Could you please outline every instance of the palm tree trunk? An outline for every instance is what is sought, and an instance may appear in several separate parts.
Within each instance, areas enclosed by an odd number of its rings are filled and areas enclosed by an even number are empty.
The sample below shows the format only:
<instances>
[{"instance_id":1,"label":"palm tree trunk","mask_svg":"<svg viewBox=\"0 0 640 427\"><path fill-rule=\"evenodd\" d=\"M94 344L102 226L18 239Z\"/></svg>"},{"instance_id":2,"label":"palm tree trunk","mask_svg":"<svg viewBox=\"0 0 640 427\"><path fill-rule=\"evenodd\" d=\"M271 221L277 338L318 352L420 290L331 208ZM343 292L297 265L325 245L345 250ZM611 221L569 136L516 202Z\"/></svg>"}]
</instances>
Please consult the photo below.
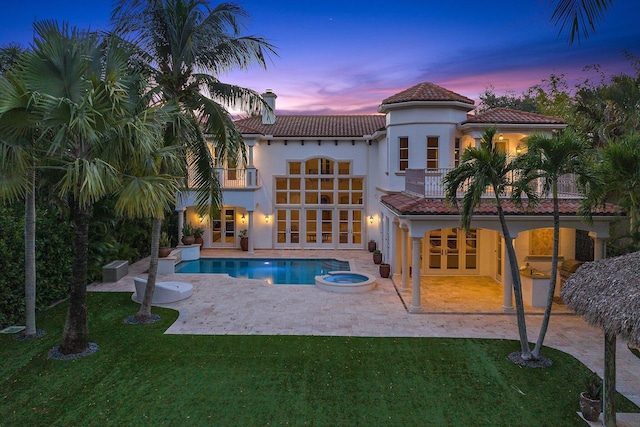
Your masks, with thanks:
<instances>
[{"instance_id":1,"label":"palm tree trunk","mask_svg":"<svg viewBox=\"0 0 640 427\"><path fill-rule=\"evenodd\" d=\"M151 318L151 304L155 287L157 275L158 263L159 240L161 232L162 222L162 218L154 218L153 220L151 240L151 250L149 271L144 296L139 310L135 316L136 320L143 322Z\"/></svg>"},{"instance_id":2,"label":"palm tree trunk","mask_svg":"<svg viewBox=\"0 0 640 427\"><path fill-rule=\"evenodd\" d=\"M531 359L531 352L528 341L526 323L522 293L522 288L515 251L505 218L501 203L496 195L497 203L497 207L499 219L502 227L506 248L509 259L510 268L513 281L513 286L516 308L516 312L521 348L521 359L526 360Z\"/></svg>"},{"instance_id":3,"label":"palm tree trunk","mask_svg":"<svg viewBox=\"0 0 640 427\"><path fill-rule=\"evenodd\" d=\"M69 305L61 344L59 349L62 354L72 354L81 353L88 349L87 298L86 284L87 278L88 240L89 221L91 214L90 208L81 206L77 200L72 199L70 204L72 219L74 225L73 234L73 256L72 279L69 295Z\"/></svg>"},{"instance_id":4,"label":"palm tree trunk","mask_svg":"<svg viewBox=\"0 0 640 427\"><path fill-rule=\"evenodd\" d=\"M24 231L25 243L25 323L26 327L24 335L28 337L33 337L37 334L35 313L36 311L36 274L35 251L36 213L35 212L35 170L31 170L29 179L30 183L30 188L25 195L25 227Z\"/></svg>"},{"instance_id":5,"label":"palm tree trunk","mask_svg":"<svg viewBox=\"0 0 640 427\"><path fill-rule=\"evenodd\" d=\"M553 239L552 260L552 264L549 289L544 315L539 334L532 355L535 359L539 358L540 353L549 324L552 308L553 300L555 292L558 261L559 233L560 223L557 184L557 180L554 180L553 185L553 214L554 222Z\"/></svg>"}]
</instances>

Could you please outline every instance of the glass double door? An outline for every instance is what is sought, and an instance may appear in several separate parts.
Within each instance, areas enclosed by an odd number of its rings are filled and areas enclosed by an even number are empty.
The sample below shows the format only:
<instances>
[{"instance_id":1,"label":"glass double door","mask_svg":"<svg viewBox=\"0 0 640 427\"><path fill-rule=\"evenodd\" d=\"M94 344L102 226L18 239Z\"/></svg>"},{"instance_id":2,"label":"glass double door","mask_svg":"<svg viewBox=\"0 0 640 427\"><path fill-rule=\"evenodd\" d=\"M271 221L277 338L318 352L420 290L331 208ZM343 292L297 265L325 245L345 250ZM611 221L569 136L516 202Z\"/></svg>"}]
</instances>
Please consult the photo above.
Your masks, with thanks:
<instances>
[{"instance_id":1,"label":"glass double door","mask_svg":"<svg viewBox=\"0 0 640 427\"><path fill-rule=\"evenodd\" d=\"M455 228L433 230L428 233L428 249L427 268L430 273L435 274L472 274L477 272L478 263L477 262L477 229L470 229L466 234L463 229Z\"/></svg>"},{"instance_id":2,"label":"glass double door","mask_svg":"<svg viewBox=\"0 0 640 427\"><path fill-rule=\"evenodd\" d=\"M343 248L362 247L363 213L361 209L321 209L277 209L276 214L276 247L331 248Z\"/></svg>"},{"instance_id":3,"label":"glass double door","mask_svg":"<svg viewBox=\"0 0 640 427\"><path fill-rule=\"evenodd\" d=\"M235 213L235 209L231 208L224 208L216 216L211 218L212 238L212 247L236 247L236 232Z\"/></svg>"}]
</instances>

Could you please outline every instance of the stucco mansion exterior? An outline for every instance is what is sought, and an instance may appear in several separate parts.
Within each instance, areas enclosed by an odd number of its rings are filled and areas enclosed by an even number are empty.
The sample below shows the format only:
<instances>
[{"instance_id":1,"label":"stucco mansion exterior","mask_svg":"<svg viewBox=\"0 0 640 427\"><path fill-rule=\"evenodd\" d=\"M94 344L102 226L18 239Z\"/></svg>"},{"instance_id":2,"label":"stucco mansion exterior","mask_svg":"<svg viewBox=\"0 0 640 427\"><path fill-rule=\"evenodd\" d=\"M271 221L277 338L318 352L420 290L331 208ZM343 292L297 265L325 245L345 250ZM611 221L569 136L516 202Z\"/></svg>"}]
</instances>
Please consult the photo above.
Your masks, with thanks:
<instances>
[{"instance_id":1,"label":"stucco mansion exterior","mask_svg":"<svg viewBox=\"0 0 640 427\"><path fill-rule=\"evenodd\" d=\"M504 309L511 309L511 278L507 266L499 221L490 201L478 209L469 232L461 231L459 214L443 201L442 177L459 162L460 155L466 147L478 145L485 127L496 126L499 149L515 154L526 147L526 138L533 133L551 134L567 127L562 119L507 109L496 109L472 116L474 101L431 83L421 83L383 100L376 115L278 115L275 107L276 95L269 90L262 96L275 112L264 111L262 116L235 121L248 147L248 165L220 165L218 172L223 188L223 206L219 218L199 218L195 212L192 194L184 193L175 209L186 212L186 221L206 228L204 248L239 248L239 231L248 229L249 249L365 249L369 240L375 240L394 274L401 274L403 288L413 285L411 311L420 312L420 275L475 275L491 277L504 285ZM534 211L523 212L507 205L508 222L521 266L528 264L543 271L550 269L552 210L551 201L543 201ZM603 258L610 225L617 215L613 206L594 213L593 224L585 224L577 215L577 196L570 181L562 191L560 253L564 259L575 258L577 229L594 241L594 258Z\"/></svg>"}]
</instances>

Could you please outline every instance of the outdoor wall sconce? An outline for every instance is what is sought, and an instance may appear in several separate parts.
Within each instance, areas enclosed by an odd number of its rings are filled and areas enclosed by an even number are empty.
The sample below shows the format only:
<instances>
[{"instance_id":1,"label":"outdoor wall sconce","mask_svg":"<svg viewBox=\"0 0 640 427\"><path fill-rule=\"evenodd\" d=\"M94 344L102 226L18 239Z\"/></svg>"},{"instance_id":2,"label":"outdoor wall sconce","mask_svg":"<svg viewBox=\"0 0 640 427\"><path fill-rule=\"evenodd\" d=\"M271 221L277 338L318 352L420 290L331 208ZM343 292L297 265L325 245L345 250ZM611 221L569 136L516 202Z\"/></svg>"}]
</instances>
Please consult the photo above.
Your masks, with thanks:
<instances>
[{"instance_id":1,"label":"outdoor wall sconce","mask_svg":"<svg viewBox=\"0 0 640 427\"><path fill-rule=\"evenodd\" d=\"M269 223L269 216L267 213L265 216L265 223Z\"/></svg>"},{"instance_id":2,"label":"outdoor wall sconce","mask_svg":"<svg viewBox=\"0 0 640 427\"><path fill-rule=\"evenodd\" d=\"M241 221L244 225L245 221L245 214L243 213L241 217Z\"/></svg>"},{"instance_id":3,"label":"outdoor wall sconce","mask_svg":"<svg viewBox=\"0 0 640 427\"><path fill-rule=\"evenodd\" d=\"M500 134L498 139L499 141L503 141L504 137L503 139L503 134Z\"/></svg>"},{"instance_id":4,"label":"outdoor wall sconce","mask_svg":"<svg viewBox=\"0 0 640 427\"><path fill-rule=\"evenodd\" d=\"M518 154L518 155L522 153L522 148L520 144L518 144L515 149L516 154Z\"/></svg>"},{"instance_id":5,"label":"outdoor wall sconce","mask_svg":"<svg viewBox=\"0 0 640 427\"><path fill-rule=\"evenodd\" d=\"M206 217L202 215L198 215L199 222L202 224L204 223L206 218L204 218Z\"/></svg>"},{"instance_id":6,"label":"outdoor wall sconce","mask_svg":"<svg viewBox=\"0 0 640 427\"><path fill-rule=\"evenodd\" d=\"M369 220L370 224L373 224L374 219L373 215L370 215Z\"/></svg>"}]
</instances>

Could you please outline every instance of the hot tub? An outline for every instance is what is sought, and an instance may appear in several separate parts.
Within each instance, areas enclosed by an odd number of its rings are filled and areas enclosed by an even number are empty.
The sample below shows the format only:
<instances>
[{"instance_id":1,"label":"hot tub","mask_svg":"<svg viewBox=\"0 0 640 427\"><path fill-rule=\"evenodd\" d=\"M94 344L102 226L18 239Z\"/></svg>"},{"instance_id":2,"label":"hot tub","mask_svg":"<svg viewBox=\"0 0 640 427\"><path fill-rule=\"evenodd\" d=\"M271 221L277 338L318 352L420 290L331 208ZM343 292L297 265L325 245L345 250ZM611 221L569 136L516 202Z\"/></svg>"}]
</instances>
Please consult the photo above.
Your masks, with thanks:
<instances>
[{"instance_id":1,"label":"hot tub","mask_svg":"<svg viewBox=\"0 0 640 427\"><path fill-rule=\"evenodd\" d=\"M348 271L331 271L329 274L320 276L315 276L315 285L319 288L327 291L341 293L354 293L365 292L374 289L376 285L376 278L367 274Z\"/></svg>"}]
</instances>

